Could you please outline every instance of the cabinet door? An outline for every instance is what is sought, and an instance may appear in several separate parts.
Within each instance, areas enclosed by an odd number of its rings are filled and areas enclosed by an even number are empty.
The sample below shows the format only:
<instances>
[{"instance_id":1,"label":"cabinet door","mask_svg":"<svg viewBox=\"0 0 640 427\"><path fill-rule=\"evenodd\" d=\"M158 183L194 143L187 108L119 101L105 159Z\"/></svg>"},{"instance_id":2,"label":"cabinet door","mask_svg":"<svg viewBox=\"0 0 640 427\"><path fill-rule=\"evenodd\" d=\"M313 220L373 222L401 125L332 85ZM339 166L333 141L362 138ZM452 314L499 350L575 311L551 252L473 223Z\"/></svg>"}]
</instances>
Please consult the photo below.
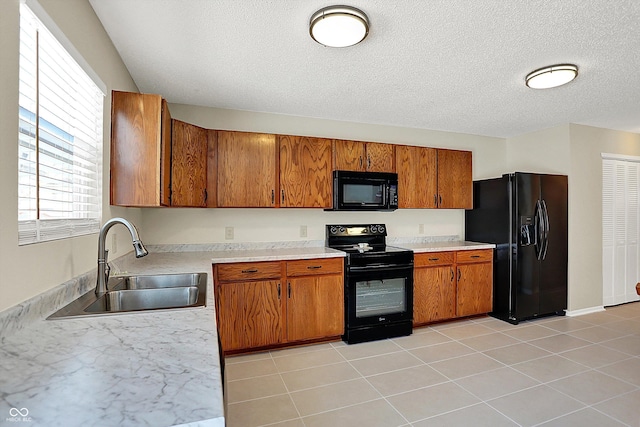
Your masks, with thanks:
<instances>
[{"instance_id":1,"label":"cabinet door","mask_svg":"<svg viewBox=\"0 0 640 427\"><path fill-rule=\"evenodd\" d=\"M491 262L468 264L459 264L457 267L457 315L460 317L487 313L492 311L493 271L493 267Z\"/></svg>"},{"instance_id":2,"label":"cabinet door","mask_svg":"<svg viewBox=\"0 0 640 427\"><path fill-rule=\"evenodd\" d=\"M332 185L331 168L331 140L319 138L292 136L279 136L280 148L280 207L309 207L330 208L332 203L331 196Z\"/></svg>"},{"instance_id":3,"label":"cabinet door","mask_svg":"<svg viewBox=\"0 0 640 427\"><path fill-rule=\"evenodd\" d=\"M185 207L207 207L207 185L208 130L194 125L177 120L172 120L172 151L171 174L171 205Z\"/></svg>"},{"instance_id":4,"label":"cabinet door","mask_svg":"<svg viewBox=\"0 0 640 427\"><path fill-rule=\"evenodd\" d=\"M450 209L469 209L473 208L472 171L472 153L468 151L445 150L437 149L438 169L438 207Z\"/></svg>"},{"instance_id":5,"label":"cabinet door","mask_svg":"<svg viewBox=\"0 0 640 427\"><path fill-rule=\"evenodd\" d=\"M258 281L256 282L235 282L220 284L217 288L216 302L218 318L218 326L222 347L225 352L236 350L262 347L280 343L282 339L283 326L281 300L282 290L280 281Z\"/></svg>"},{"instance_id":6,"label":"cabinet door","mask_svg":"<svg viewBox=\"0 0 640 427\"><path fill-rule=\"evenodd\" d=\"M333 154L334 158L333 169L336 170L359 171L365 171L365 143L357 141L335 140Z\"/></svg>"},{"instance_id":7,"label":"cabinet door","mask_svg":"<svg viewBox=\"0 0 640 427\"><path fill-rule=\"evenodd\" d=\"M398 175L398 192L399 208L436 208L437 176L437 171L436 166L437 162L436 149L423 147L407 146L396 146L396 168Z\"/></svg>"},{"instance_id":8,"label":"cabinet door","mask_svg":"<svg viewBox=\"0 0 640 427\"><path fill-rule=\"evenodd\" d=\"M217 131L218 174L217 185L218 207L276 207L277 157L276 135L243 132Z\"/></svg>"},{"instance_id":9,"label":"cabinet door","mask_svg":"<svg viewBox=\"0 0 640 427\"><path fill-rule=\"evenodd\" d=\"M170 114L165 101L159 95L112 91L112 106L110 174L110 201L111 205L146 207L169 205L170 156L171 145Z\"/></svg>"},{"instance_id":10,"label":"cabinet door","mask_svg":"<svg viewBox=\"0 0 640 427\"><path fill-rule=\"evenodd\" d=\"M456 317L456 284L454 278L455 277L453 266L445 266L418 268L414 269L414 325L419 325L440 320L450 319Z\"/></svg>"},{"instance_id":11,"label":"cabinet door","mask_svg":"<svg viewBox=\"0 0 640 427\"><path fill-rule=\"evenodd\" d=\"M366 143L366 170L373 172L395 172L395 146L391 144L377 143Z\"/></svg>"},{"instance_id":12,"label":"cabinet door","mask_svg":"<svg viewBox=\"0 0 640 427\"><path fill-rule=\"evenodd\" d=\"M287 341L296 341L338 336L344 334L344 316L343 275L324 275L322 276L304 276L288 279L287 288Z\"/></svg>"}]
</instances>

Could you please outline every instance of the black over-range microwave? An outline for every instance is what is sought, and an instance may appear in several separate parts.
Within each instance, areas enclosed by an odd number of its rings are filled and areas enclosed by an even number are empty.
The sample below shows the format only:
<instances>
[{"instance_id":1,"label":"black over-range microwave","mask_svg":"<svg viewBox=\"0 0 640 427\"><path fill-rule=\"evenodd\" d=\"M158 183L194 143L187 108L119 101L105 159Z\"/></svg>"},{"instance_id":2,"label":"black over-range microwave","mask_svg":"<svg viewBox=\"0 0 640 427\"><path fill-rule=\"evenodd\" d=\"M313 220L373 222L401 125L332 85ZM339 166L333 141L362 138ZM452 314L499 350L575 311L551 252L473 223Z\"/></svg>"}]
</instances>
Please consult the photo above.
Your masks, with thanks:
<instances>
[{"instance_id":1,"label":"black over-range microwave","mask_svg":"<svg viewBox=\"0 0 640 427\"><path fill-rule=\"evenodd\" d=\"M391 211L398 209L398 178L397 173L368 172L342 171L338 170L333 172L333 208L330 210L339 211Z\"/></svg>"}]
</instances>

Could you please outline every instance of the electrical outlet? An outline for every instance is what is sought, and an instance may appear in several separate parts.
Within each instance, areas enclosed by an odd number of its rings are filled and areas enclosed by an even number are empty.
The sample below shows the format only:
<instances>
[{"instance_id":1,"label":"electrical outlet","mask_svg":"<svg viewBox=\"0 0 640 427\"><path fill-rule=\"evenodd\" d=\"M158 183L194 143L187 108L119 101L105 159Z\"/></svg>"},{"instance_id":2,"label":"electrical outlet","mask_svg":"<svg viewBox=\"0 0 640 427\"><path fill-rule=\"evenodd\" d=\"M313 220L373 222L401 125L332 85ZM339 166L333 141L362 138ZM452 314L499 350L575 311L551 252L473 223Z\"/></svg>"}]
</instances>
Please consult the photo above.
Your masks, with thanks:
<instances>
[{"instance_id":1,"label":"electrical outlet","mask_svg":"<svg viewBox=\"0 0 640 427\"><path fill-rule=\"evenodd\" d=\"M419 224L419 234L424 234L424 224Z\"/></svg>"},{"instance_id":2,"label":"electrical outlet","mask_svg":"<svg viewBox=\"0 0 640 427\"><path fill-rule=\"evenodd\" d=\"M234 227L228 226L226 227L225 228L225 239L228 240L233 240L234 238Z\"/></svg>"},{"instance_id":3,"label":"electrical outlet","mask_svg":"<svg viewBox=\"0 0 640 427\"><path fill-rule=\"evenodd\" d=\"M118 234L114 233L110 236L112 237L111 246L111 251L112 255L117 253L117 235Z\"/></svg>"},{"instance_id":4,"label":"electrical outlet","mask_svg":"<svg viewBox=\"0 0 640 427\"><path fill-rule=\"evenodd\" d=\"M300 228L300 237L306 238L307 236L307 226L305 225L301 225Z\"/></svg>"}]
</instances>

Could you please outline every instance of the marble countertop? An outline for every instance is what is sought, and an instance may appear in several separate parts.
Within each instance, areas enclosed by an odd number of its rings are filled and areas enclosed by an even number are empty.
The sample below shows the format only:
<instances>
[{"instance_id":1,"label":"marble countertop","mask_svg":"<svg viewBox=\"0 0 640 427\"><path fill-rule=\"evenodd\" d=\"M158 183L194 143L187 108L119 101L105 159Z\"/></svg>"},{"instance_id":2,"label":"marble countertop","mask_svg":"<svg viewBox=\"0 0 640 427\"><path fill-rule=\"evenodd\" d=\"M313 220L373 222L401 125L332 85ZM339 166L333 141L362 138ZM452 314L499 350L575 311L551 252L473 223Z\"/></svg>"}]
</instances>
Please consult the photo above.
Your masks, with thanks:
<instances>
[{"instance_id":1,"label":"marble countertop","mask_svg":"<svg viewBox=\"0 0 640 427\"><path fill-rule=\"evenodd\" d=\"M255 249L209 252L213 264L222 263L248 262L271 261L305 259L346 257L346 252L324 247L300 247L296 248L292 247L290 248Z\"/></svg>"},{"instance_id":2,"label":"marble countertop","mask_svg":"<svg viewBox=\"0 0 640 427\"><path fill-rule=\"evenodd\" d=\"M396 246L413 250L414 253L424 253L429 252L450 251L471 250L482 249L491 249L495 248L495 244L483 243L456 240L454 241L443 241L423 242L401 243L403 242L393 243L393 246Z\"/></svg>"},{"instance_id":3,"label":"marble countertop","mask_svg":"<svg viewBox=\"0 0 640 427\"><path fill-rule=\"evenodd\" d=\"M131 253L112 263L112 272L155 273L208 272L208 291L206 307L73 319L50 320L40 319L9 335L0 334L0 421L32 426L171 426L176 425L203 426L224 426L224 409L212 286L211 255L206 252L192 253L152 253L138 260ZM48 315L60 307L52 307Z\"/></svg>"},{"instance_id":4,"label":"marble countertop","mask_svg":"<svg viewBox=\"0 0 640 427\"><path fill-rule=\"evenodd\" d=\"M130 426L224 426L224 411L212 282L212 263L344 257L346 253L320 246L298 247L265 247L223 250L218 246L193 252L150 251L148 256L137 260L131 253L111 262L113 274L151 274L193 272L206 272L208 276L208 291L206 307L70 319L46 320L47 316L93 287L95 272L61 285L50 292L34 298L35 303L16 306L17 319L3 318L0 325L0 420L15 423L27 422L31 426L102 426L107 425ZM391 242L390 244L421 252L494 248L491 244L448 240ZM14 327L19 316L30 319L26 326Z\"/></svg>"}]
</instances>

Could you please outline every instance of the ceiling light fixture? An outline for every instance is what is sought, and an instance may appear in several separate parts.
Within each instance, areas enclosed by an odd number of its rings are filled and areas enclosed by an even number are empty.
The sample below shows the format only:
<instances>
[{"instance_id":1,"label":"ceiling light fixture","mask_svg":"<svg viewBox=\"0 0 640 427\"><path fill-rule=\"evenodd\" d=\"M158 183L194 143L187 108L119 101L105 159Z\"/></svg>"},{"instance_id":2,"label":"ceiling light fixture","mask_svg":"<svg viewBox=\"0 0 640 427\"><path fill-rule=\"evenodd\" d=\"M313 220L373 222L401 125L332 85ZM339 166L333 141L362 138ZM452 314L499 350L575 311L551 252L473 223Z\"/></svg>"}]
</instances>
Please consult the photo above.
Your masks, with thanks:
<instances>
[{"instance_id":1,"label":"ceiling light fixture","mask_svg":"<svg viewBox=\"0 0 640 427\"><path fill-rule=\"evenodd\" d=\"M369 20L365 13L358 9L348 6L339 5L326 7L317 11L311 18L309 25L309 32L312 38L320 44L330 47L346 47L354 45L362 41L367 36L369 29Z\"/></svg>"},{"instance_id":2,"label":"ceiling light fixture","mask_svg":"<svg viewBox=\"0 0 640 427\"><path fill-rule=\"evenodd\" d=\"M571 64L560 64L542 68L532 72L527 75L525 80L528 87L535 89L544 89L556 87L566 84L575 79L578 74L578 66Z\"/></svg>"}]
</instances>

